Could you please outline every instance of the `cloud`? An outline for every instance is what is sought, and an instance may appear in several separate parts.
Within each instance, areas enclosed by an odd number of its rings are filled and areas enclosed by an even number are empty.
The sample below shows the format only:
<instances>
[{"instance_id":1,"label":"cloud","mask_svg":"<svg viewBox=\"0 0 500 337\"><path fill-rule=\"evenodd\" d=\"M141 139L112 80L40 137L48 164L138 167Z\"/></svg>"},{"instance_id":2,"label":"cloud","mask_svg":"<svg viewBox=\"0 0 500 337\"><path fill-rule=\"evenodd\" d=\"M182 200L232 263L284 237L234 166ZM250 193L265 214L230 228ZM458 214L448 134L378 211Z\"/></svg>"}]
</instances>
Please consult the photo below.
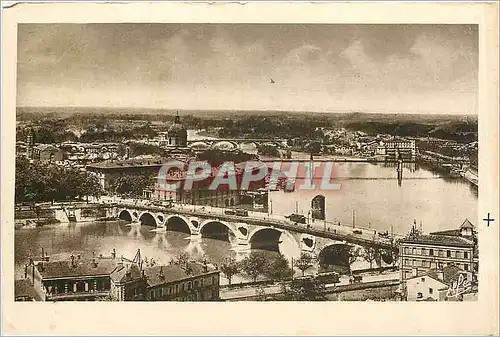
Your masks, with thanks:
<instances>
[{"instance_id":1,"label":"cloud","mask_svg":"<svg viewBox=\"0 0 500 337\"><path fill-rule=\"evenodd\" d=\"M375 110L392 108L397 110L414 109L430 110L429 102L442 102L447 105L462 92L474 94L477 89L477 30L469 26L393 25L233 25L143 24L33 25L20 25L19 33L18 88L20 104L34 104L38 101L44 104L101 105L131 104L147 106L176 105L203 108L223 107L283 109L293 107L305 107L317 110L362 108ZM462 102L462 106L472 106L473 98L465 95L469 103ZM433 99L424 100L425 94ZM277 82L270 85L269 78Z\"/></svg>"}]
</instances>

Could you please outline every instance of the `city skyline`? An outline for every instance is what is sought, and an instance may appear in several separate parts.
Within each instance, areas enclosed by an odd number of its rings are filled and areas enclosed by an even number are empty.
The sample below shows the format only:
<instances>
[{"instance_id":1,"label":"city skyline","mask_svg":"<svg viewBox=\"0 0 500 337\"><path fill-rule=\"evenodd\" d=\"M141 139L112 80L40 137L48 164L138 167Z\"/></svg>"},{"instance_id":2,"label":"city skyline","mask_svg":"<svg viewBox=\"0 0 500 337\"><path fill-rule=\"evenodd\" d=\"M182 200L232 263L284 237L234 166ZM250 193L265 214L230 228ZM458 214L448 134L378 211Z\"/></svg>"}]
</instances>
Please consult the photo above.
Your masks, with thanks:
<instances>
[{"instance_id":1,"label":"city skyline","mask_svg":"<svg viewBox=\"0 0 500 337\"><path fill-rule=\"evenodd\" d=\"M187 24L20 24L18 34L18 106L86 106L212 110L269 110L286 111L414 113L477 114L478 31L476 25L353 25Z\"/></svg>"}]
</instances>

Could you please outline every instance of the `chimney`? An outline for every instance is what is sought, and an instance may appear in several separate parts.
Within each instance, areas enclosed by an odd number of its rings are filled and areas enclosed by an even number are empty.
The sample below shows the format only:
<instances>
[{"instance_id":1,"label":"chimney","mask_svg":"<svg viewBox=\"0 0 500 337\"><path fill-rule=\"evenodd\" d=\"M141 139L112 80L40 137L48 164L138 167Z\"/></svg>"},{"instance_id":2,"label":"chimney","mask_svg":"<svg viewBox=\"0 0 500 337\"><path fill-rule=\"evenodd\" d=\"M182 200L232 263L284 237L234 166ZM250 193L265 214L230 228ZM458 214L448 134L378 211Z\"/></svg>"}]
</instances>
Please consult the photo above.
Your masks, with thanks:
<instances>
[{"instance_id":1,"label":"chimney","mask_svg":"<svg viewBox=\"0 0 500 337\"><path fill-rule=\"evenodd\" d=\"M163 266L160 266L159 276L161 279L165 279L163 278L165 277L163 271Z\"/></svg>"},{"instance_id":2,"label":"chimney","mask_svg":"<svg viewBox=\"0 0 500 337\"><path fill-rule=\"evenodd\" d=\"M71 258L71 267L75 267L76 263L75 265L75 257L72 253Z\"/></svg>"},{"instance_id":3,"label":"chimney","mask_svg":"<svg viewBox=\"0 0 500 337\"><path fill-rule=\"evenodd\" d=\"M24 271L24 278L26 279L27 278L28 268L28 264L25 264Z\"/></svg>"},{"instance_id":4,"label":"chimney","mask_svg":"<svg viewBox=\"0 0 500 337\"><path fill-rule=\"evenodd\" d=\"M114 247L111 254L111 255L114 260L116 256L116 251Z\"/></svg>"},{"instance_id":5,"label":"chimney","mask_svg":"<svg viewBox=\"0 0 500 337\"><path fill-rule=\"evenodd\" d=\"M37 266L39 271L43 272L44 270L44 262L42 261L38 263Z\"/></svg>"},{"instance_id":6,"label":"chimney","mask_svg":"<svg viewBox=\"0 0 500 337\"><path fill-rule=\"evenodd\" d=\"M92 265L95 269L96 268L98 264L97 263L95 257L92 261Z\"/></svg>"},{"instance_id":7,"label":"chimney","mask_svg":"<svg viewBox=\"0 0 500 337\"><path fill-rule=\"evenodd\" d=\"M50 259L48 254L47 253L46 251L45 254L44 260L47 262L49 262Z\"/></svg>"},{"instance_id":8,"label":"chimney","mask_svg":"<svg viewBox=\"0 0 500 337\"><path fill-rule=\"evenodd\" d=\"M41 260L44 260L45 252L44 253L44 249L42 246L41 251Z\"/></svg>"},{"instance_id":9,"label":"chimney","mask_svg":"<svg viewBox=\"0 0 500 337\"><path fill-rule=\"evenodd\" d=\"M441 268L437 270L437 276L439 280L443 281L444 279L444 273L442 268Z\"/></svg>"}]
</instances>

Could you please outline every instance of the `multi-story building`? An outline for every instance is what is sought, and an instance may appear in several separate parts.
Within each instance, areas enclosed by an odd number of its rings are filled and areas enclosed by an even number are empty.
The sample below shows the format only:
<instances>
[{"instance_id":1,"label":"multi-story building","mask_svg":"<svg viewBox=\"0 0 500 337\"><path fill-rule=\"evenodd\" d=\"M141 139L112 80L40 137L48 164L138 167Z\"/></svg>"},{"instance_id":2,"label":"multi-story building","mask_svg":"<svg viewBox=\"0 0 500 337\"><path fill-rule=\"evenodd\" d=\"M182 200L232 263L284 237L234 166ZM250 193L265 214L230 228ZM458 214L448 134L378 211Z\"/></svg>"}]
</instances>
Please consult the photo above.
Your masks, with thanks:
<instances>
[{"instance_id":1,"label":"multi-story building","mask_svg":"<svg viewBox=\"0 0 500 337\"><path fill-rule=\"evenodd\" d=\"M145 273L147 285L146 301L215 301L219 300L219 270L209 269L207 265L195 263L188 263L184 266L174 264L163 266L156 266L145 269Z\"/></svg>"},{"instance_id":2,"label":"multi-story building","mask_svg":"<svg viewBox=\"0 0 500 337\"><path fill-rule=\"evenodd\" d=\"M133 260L116 258L114 250L110 257L100 257L90 259L72 255L70 260L50 261L48 257L44 256L38 261L32 261L25 268L25 276L24 283L31 281L31 285L38 296L30 296L21 294L20 290L25 288L17 287L16 297L20 301L30 300L36 298L46 301L94 301L98 300L115 301L219 301L219 270L203 263L192 262L174 263L164 266L145 266L139 251Z\"/></svg>"},{"instance_id":3,"label":"multi-story building","mask_svg":"<svg viewBox=\"0 0 500 337\"><path fill-rule=\"evenodd\" d=\"M414 229L410 235L404 239L400 241L399 253L400 267L400 283L402 292L406 294L407 280L418 276L425 275L429 270L434 269L441 270L448 266L452 266L460 268L464 273L465 279L474 282L478 271L477 243L474 231L474 226L466 219L458 230L451 230L436 232L426 235L420 233Z\"/></svg>"},{"instance_id":4,"label":"multi-story building","mask_svg":"<svg viewBox=\"0 0 500 337\"><path fill-rule=\"evenodd\" d=\"M385 153L387 160L392 161L401 159L405 161L414 161L416 154L416 149L415 140L394 139L392 140L388 140L383 142L385 149Z\"/></svg>"}]
</instances>

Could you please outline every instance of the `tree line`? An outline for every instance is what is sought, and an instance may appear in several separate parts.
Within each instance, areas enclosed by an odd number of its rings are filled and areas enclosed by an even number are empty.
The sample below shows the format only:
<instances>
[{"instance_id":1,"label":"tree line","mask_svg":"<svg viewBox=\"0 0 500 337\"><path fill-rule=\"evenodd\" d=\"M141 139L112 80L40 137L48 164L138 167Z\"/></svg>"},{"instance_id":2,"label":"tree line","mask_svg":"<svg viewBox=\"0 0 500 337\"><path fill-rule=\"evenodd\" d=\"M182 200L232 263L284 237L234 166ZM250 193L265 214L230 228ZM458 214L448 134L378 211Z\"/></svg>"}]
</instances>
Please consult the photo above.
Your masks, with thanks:
<instances>
[{"instance_id":1,"label":"tree line","mask_svg":"<svg viewBox=\"0 0 500 337\"><path fill-rule=\"evenodd\" d=\"M27 158L16 157L15 178L15 199L16 203L27 202L62 201L81 200L89 196L99 197L103 192L96 176L88 172L73 168L67 168L39 162L30 163Z\"/></svg>"}]
</instances>

